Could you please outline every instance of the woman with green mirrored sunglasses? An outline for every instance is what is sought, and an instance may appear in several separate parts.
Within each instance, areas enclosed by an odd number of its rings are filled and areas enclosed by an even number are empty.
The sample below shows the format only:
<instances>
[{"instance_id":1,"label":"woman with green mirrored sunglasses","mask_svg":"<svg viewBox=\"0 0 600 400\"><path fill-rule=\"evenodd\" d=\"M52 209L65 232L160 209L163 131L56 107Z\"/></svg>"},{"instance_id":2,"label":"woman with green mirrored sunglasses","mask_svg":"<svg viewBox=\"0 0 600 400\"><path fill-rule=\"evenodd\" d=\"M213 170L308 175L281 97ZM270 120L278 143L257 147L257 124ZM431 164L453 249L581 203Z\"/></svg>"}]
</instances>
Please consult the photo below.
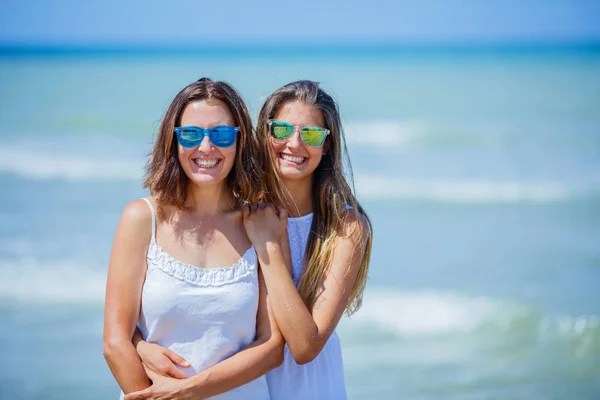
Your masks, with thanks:
<instances>
[{"instance_id":1,"label":"woman with green mirrored sunglasses","mask_svg":"<svg viewBox=\"0 0 600 400\"><path fill-rule=\"evenodd\" d=\"M256 248L269 295L270 305L286 343L283 365L266 374L272 400L328 399L345 400L346 394L340 341L335 329L344 312L350 315L360 308L368 270L372 239L372 229L369 219L357 200L346 177L351 175L351 171L344 171L343 165L350 166L345 147L339 111L336 102L315 81L297 81L284 86L268 97L259 114L256 134L260 151L258 155L268 202L276 206L244 212L247 233ZM281 238L281 231L288 233Z\"/></svg>"}]
</instances>

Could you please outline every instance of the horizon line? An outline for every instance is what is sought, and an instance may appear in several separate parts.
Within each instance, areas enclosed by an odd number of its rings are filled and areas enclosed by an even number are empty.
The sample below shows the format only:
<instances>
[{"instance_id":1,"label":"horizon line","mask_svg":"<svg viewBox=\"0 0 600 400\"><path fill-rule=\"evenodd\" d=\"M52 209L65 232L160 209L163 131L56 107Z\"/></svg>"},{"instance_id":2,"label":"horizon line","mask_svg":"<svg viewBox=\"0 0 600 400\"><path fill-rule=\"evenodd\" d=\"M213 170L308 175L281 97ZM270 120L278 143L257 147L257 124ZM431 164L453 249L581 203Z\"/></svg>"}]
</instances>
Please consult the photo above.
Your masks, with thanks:
<instances>
[{"instance_id":1,"label":"horizon line","mask_svg":"<svg viewBox=\"0 0 600 400\"><path fill-rule=\"evenodd\" d=\"M163 43L103 43L99 42L89 43L35 43L0 41L0 56L109 56L120 55L125 56L148 55L187 55L216 54L244 55L261 54L275 50L284 54L303 53L341 55L355 52L363 54L387 54L392 55L397 53L428 54L450 53L455 54L499 53L518 54L537 53L541 54L561 52L591 54L600 53L600 38L585 40L555 40L463 41L332 41L311 42L309 41L265 42L250 41L246 42L225 42L194 44L179 43L175 44Z\"/></svg>"}]
</instances>

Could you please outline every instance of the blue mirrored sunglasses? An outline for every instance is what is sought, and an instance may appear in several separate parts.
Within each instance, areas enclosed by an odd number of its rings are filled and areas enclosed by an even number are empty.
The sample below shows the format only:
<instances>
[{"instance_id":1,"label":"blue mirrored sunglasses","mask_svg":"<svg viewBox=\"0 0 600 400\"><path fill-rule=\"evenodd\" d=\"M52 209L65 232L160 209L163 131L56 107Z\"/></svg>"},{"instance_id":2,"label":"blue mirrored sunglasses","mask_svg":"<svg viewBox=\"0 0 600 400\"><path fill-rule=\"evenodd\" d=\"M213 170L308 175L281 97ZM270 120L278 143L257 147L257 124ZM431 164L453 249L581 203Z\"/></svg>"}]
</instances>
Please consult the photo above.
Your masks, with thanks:
<instances>
[{"instance_id":1,"label":"blue mirrored sunglasses","mask_svg":"<svg viewBox=\"0 0 600 400\"><path fill-rule=\"evenodd\" d=\"M231 126L218 126L206 129L193 126L182 126L174 128L179 144L185 148L193 148L198 146L203 142L204 137L208 135L210 140L213 145L222 148L229 147L235 143L236 138L239 128Z\"/></svg>"}]
</instances>

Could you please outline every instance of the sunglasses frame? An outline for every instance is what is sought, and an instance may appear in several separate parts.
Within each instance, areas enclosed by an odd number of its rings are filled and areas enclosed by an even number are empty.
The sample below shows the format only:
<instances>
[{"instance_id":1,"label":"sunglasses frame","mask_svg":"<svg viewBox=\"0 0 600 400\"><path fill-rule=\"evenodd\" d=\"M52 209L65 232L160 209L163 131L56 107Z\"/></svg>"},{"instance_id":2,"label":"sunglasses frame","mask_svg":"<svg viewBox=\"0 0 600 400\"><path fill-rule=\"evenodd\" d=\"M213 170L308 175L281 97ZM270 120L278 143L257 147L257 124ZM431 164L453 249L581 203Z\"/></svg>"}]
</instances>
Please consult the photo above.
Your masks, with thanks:
<instances>
[{"instance_id":1,"label":"sunglasses frame","mask_svg":"<svg viewBox=\"0 0 600 400\"><path fill-rule=\"evenodd\" d=\"M329 129L316 126L307 125L303 126L299 126L293 125L285 121L277 120L273 119L269 119L267 122L269 128L270 136L275 140L282 142L289 141L297 130L300 134L300 137L303 143L305 143L307 146L316 147L322 146L325 141L327 137L331 132ZM302 134L302 130L305 128L317 128L323 131L323 139L320 144L316 145L312 145L306 142ZM284 139L279 139L273 136L272 125L274 122L283 123L288 125L293 128L292 132L288 138Z\"/></svg>"},{"instance_id":2,"label":"sunglasses frame","mask_svg":"<svg viewBox=\"0 0 600 400\"><path fill-rule=\"evenodd\" d=\"M239 127L229 126L217 126L209 128L204 129L196 126L181 126L173 128L177 137L178 143L183 147L187 149L191 149L199 146L202 142L206 136L208 136L212 145L221 148L227 148L232 146L235 142L237 135L239 131ZM214 132L220 128L227 128L227 132L232 132L233 138L231 144L224 146L217 144L213 139ZM184 129L190 129L202 134L202 136L196 144L191 146L187 146L182 143L181 134ZM188 140L187 142L197 142Z\"/></svg>"}]
</instances>

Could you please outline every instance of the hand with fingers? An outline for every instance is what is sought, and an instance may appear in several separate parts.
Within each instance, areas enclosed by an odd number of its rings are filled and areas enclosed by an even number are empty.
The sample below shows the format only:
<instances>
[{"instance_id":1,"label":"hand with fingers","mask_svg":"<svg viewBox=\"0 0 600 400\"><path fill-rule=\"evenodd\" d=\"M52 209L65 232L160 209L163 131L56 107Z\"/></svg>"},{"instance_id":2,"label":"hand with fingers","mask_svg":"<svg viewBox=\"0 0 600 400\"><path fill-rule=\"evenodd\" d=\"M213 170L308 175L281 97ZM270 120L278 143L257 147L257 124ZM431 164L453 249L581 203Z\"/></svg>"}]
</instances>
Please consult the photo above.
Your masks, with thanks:
<instances>
[{"instance_id":1,"label":"hand with fingers","mask_svg":"<svg viewBox=\"0 0 600 400\"><path fill-rule=\"evenodd\" d=\"M187 379L176 379L169 377L162 376L147 368L146 367L146 372L153 384L149 387L140 391L130 393L124 396L124 400L198 400L198 395L192 392L187 383Z\"/></svg>"},{"instance_id":2,"label":"hand with fingers","mask_svg":"<svg viewBox=\"0 0 600 400\"><path fill-rule=\"evenodd\" d=\"M284 209L276 209L274 205L270 203L257 206L248 206L243 209L243 222L249 239L255 247L264 247L268 243L279 243L286 233L288 212Z\"/></svg>"},{"instance_id":3,"label":"hand with fingers","mask_svg":"<svg viewBox=\"0 0 600 400\"><path fill-rule=\"evenodd\" d=\"M176 365L186 368L192 366L184 358L170 350L157 344L143 341L140 341L136 347L138 354L146 368L164 377L169 377L179 379L184 379L188 377L184 372L178 369Z\"/></svg>"}]
</instances>

